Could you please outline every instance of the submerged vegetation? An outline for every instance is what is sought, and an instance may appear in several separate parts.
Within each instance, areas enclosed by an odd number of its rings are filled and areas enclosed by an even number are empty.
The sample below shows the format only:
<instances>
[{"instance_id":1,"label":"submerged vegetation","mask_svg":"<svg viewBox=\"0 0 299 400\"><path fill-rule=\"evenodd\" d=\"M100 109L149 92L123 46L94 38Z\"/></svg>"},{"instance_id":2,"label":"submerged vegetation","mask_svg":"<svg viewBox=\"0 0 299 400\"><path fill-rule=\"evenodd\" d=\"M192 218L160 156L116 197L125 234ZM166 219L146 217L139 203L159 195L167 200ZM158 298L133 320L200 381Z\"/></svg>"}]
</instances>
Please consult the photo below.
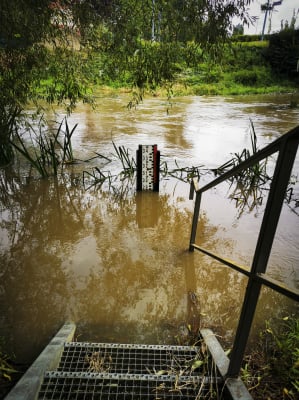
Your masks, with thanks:
<instances>
[{"instance_id":1,"label":"submerged vegetation","mask_svg":"<svg viewBox=\"0 0 299 400\"><path fill-rule=\"evenodd\" d=\"M26 140L19 132L16 132L16 139L11 141L11 145L20 153L21 153L34 169L38 172L41 177L57 176L59 167L61 173L65 164L74 162L71 138L77 126L77 124L70 130L66 117L60 124L57 130L54 134L43 131L44 127L40 119L38 126L38 132L36 132L35 128L29 125L26 132L29 136L29 144ZM65 125L65 130L63 130L63 122Z\"/></svg>"},{"instance_id":2,"label":"submerged vegetation","mask_svg":"<svg viewBox=\"0 0 299 400\"><path fill-rule=\"evenodd\" d=\"M30 124L25 135L16 134L16 140L12 141L12 145L25 159L30 167L36 170L40 177L45 178L53 176L60 176L68 173L68 166L78 163L83 163L87 167L83 170L82 178L78 177L85 189L102 189L110 191L119 199L123 199L130 193L135 190L135 183L137 167L136 160L127 147L119 146L112 140L112 152L108 155L97 152L94 156L89 159L83 160L75 159L72 148L72 137L78 125L70 128L66 118L57 127L56 132L47 131L41 118L38 124L38 128L33 128ZM267 170L268 159L266 158L229 179L229 198L235 202L240 216L246 211L250 211L262 205L265 194L268 190L272 179ZM244 148L240 153L234 153L231 159L216 169L207 169L204 165L192 166L180 166L176 160L172 166L162 157L160 165L160 173L161 179L173 178L188 184L193 178L200 180L203 175L209 174L220 175L238 165L258 152L257 137L253 123L250 119L249 127L251 142L251 149ZM296 176L292 176L285 198L287 203L292 205L291 210L297 214L296 209L299 205L299 201L293 188L297 184L298 180Z\"/></svg>"},{"instance_id":3,"label":"submerged vegetation","mask_svg":"<svg viewBox=\"0 0 299 400\"><path fill-rule=\"evenodd\" d=\"M263 202L265 187L266 184L271 182L271 178L267 171L267 158L252 166L239 172L237 175L230 178L230 193L229 198L235 201L240 215L247 209L251 211ZM235 153L231 159L214 171L215 175L221 174L235 167L258 152L257 138L254 126L252 120L250 120L251 149L244 149L239 153Z\"/></svg>"}]
</instances>

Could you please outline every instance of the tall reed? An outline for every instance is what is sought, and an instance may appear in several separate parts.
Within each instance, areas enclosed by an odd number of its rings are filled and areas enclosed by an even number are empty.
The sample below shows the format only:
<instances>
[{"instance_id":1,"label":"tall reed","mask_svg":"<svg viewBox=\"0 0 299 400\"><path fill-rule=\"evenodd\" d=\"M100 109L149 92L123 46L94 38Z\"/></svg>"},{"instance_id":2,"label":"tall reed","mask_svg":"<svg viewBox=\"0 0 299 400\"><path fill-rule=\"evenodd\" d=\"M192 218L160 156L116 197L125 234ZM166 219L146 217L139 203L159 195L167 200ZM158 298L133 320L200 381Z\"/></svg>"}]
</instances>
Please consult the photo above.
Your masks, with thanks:
<instances>
[{"instance_id":1,"label":"tall reed","mask_svg":"<svg viewBox=\"0 0 299 400\"><path fill-rule=\"evenodd\" d=\"M38 172L40 176L44 178L52 175L57 176L66 163L72 163L74 159L71 139L74 132L77 127L77 123L71 130L69 126L66 118L64 118L57 130L55 134L43 131L40 119L38 128L38 132L30 125L28 126L30 139L28 142L18 131L16 131L14 140L11 140L11 144L19 153L23 155L33 168ZM64 123L65 127L65 130L62 129Z\"/></svg>"},{"instance_id":2,"label":"tall reed","mask_svg":"<svg viewBox=\"0 0 299 400\"><path fill-rule=\"evenodd\" d=\"M261 204L263 200L263 185L270 181L271 179L267 172L267 158L262 161L258 161L255 165L241 171L230 179L231 188L235 185L229 197L236 201L236 204L240 211L240 215L247 207L250 211L256 206ZM216 175L221 174L233 168L248 159L258 151L257 138L253 122L250 118L250 131L251 149L244 148L240 153L234 153L231 159L213 171Z\"/></svg>"}]
</instances>

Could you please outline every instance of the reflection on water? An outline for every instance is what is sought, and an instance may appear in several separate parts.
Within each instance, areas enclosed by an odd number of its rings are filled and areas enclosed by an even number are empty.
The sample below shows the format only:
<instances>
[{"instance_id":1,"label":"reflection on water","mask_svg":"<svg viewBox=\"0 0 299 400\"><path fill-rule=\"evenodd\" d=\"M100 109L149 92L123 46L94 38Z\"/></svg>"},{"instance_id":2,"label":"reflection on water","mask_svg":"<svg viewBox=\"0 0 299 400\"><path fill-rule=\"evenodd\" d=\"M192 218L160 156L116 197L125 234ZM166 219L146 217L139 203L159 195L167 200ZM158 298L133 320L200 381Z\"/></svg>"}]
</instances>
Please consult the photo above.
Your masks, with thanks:
<instances>
[{"instance_id":1,"label":"reflection on water","mask_svg":"<svg viewBox=\"0 0 299 400\"><path fill-rule=\"evenodd\" d=\"M0 335L5 337L20 362L31 362L66 319L77 322L79 339L97 341L156 343L175 343L196 312L199 326L212 328L229 342L233 339L247 279L200 254L188 252L193 203L188 200L188 185L171 179L163 181L160 186L160 193L136 193L133 181L129 194L123 198L110 192L95 190L84 190L76 175L46 180L38 179L27 182L25 178L14 176L3 169L0 180L1 189L0 284L1 308ZM117 126L119 130L117 141L136 150L138 144L157 143L167 157L198 164L209 155L198 157L201 139L191 136L192 127L188 125L196 113L195 106L190 99L186 99L183 107L175 104L176 112L168 118L162 108L154 111L152 102L124 119L125 112L116 101L115 112L111 112L112 102L108 102L96 125L94 115L82 110L72 117L80 119L85 130L79 133L75 147L77 153L82 146L82 156L100 146L102 153L108 149L110 138L109 128ZM231 201L223 202L223 190L217 189L203 201L203 210L198 229L198 240L200 244L230 257L234 254L243 261L248 262L254 245L253 232L257 232L260 221L259 215L246 214L239 220L234 220L235 206ZM288 228L280 228L282 240L275 247L275 258L279 257L278 265L293 263L291 275L276 267L282 277L298 284L298 219L289 214L286 207L281 218L289 222ZM257 330L270 315L294 311L294 304L269 290L264 290L255 324ZM229 107L242 115L244 111L237 103L228 102ZM190 292L196 295L196 311L190 308ZM212 108L213 101L203 104L201 99L201 107ZM222 159L215 159L210 155L213 164L221 165ZM239 143L242 147L246 140L246 131ZM205 120L196 134L204 132ZM292 250L282 251L290 241ZM232 125L236 123L231 113L229 118ZM236 243L236 238L241 239L241 246ZM231 138L227 142L227 150L231 144ZM152 127L147 121L152 117ZM291 254L289 259L284 253Z\"/></svg>"}]
</instances>

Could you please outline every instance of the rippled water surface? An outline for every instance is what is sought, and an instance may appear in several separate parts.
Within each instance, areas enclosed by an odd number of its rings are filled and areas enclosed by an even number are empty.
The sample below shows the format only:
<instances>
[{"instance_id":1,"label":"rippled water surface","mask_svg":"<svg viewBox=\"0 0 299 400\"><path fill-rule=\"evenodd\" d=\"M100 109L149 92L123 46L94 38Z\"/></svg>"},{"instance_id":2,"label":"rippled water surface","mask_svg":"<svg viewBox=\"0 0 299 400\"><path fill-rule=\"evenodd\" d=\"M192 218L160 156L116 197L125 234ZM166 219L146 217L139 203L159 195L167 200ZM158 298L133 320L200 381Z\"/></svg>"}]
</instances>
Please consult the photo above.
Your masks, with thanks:
<instances>
[{"instance_id":1,"label":"rippled water surface","mask_svg":"<svg viewBox=\"0 0 299 400\"><path fill-rule=\"evenodd\" d=\"M246 284L246 278L200 254L188 252L193 203L189 198L189 185L169 174L161 174L159 193L144 192L135 193L135 179L120 181L121 164L115 155L113 144L126 147L134 159L139 144L157 144L161 154L161 165L171 171L183 167L200 167L202 174L200 184L212 179L214 175L207 171L219 166L244 149L251 147L250 124L251 118L261 148L297 125L299 120L299 110L288 108L289 96L215 98L191 97L174 99L171 104L161 99L147 99L135 110L126 109L128 98L122 96L113 98L99 98L97 110L92 110L87 106L80 106L69 119L70 127L78 123L73 139L75 158L86 161L99 153L112 160L109 164L99 157L87 162L81 161L66 170L64 177L59 179L28 179L28 169L21 163L21 175L5 170L1 171L0 244L0 282L1 309L0 332L21 362L30 362L66 320L76 321L79 340L151 343L183 343L187 324L194 329L199 326L211 328L229 342L233 339ZM250 265L261 220L264 202L251 210L236 204L228 185L222 185L204 195L197 237L201 245L243 264ZM292 202L283 208L268 270L271 275L292 287L299 288L298 258L299 254L298 211ZM264 325L265 319L298 311L293 303L270 290L263 290L255 320L253 334ZM90 185L93 181L87 176L83 186L83 171L91 172L95 166L115 177L101 189ZM196 295L198 303L195 318L190 309L190 291ZM293 175L299 174L298 155ZM299 198L298 184L294 189L294 196ZM61 120L62 113L55 118Z\"/></svg>"}]
</instances>

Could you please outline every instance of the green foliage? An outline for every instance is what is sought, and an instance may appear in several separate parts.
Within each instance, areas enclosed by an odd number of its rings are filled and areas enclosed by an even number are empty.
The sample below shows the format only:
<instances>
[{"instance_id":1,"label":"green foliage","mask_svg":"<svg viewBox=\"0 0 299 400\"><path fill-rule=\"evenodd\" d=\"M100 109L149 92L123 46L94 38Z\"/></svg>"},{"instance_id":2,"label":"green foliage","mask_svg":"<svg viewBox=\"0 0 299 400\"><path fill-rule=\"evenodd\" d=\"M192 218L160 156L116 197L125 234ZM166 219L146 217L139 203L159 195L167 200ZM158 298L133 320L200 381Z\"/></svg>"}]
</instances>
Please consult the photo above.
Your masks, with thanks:
<instances>
[{"instance_id":1,"label":"green foliage","mask_svg":"<svg viewBox=\"0 0 299 400\"><path fill-rule=\"evenodd\" d=\"M222 62L226 70L233 71L233 70L238 71L241 67L241 69L250 68L254 66L262 65L266 65L260 46L256 46L254 41L253 44L249 42L247 43L243 42L241 43L233 43L232 46L227 46L224 57L223 56Z\"/></svg>"},{"instance_id":2,"label":"green foliage","mask_svg":"<svg viewBox=\"0 0 299 400\"><path fill-rule=\"evenodd\" d=\"M43 76L44 79L35 83L35 90L36 98L44 100L49 104L58 104L64 106L68 113L71 113L79 100L85 102L93 103L90 95L92 90L88 88L88 83L90 76L90 71L83 53L79 53L68 49L55 48L50 52L47 69Z\"/></svg>"},{"instance_id":3,"label":"green foliage","mask_svg":"<svg viewBox=\"0 0 299 400\"><path fill-rule=\"evenodd\" d=\"M213 58L220 55L232 29L232 17L240 17L245 22L250 21L245 7L251 0L230 1L227 5L224 1L199 1L192 0L187 2L142 0L88 0L76 1L62 0L55 2L48 0L17 0L13 1L3 0L1 4L0 23L0 126L1 130L0 147L0 161L2 165L11 161L13 154L10 144L14 132L21 127L25 120L24 110L29 101L34 102L39 112L45 101L50 104L58 103L64 105L67 111L71 113L78 101L90 101L89 83L104 81L119 80L134 87L152 89L162 84L168 86L173 82L179 65L185 57L188 64L194 63L202 51L211 54Z\"/></svg>"},{"instance_id":4,"label":"green foliage","mask_svg":"<svg viewBox=\"0 0 299 400\"><path fill-rule=\"evenodd\" d=\"M197 65L204 61L204 54L205 54L203 50L198 43L194 42L195 41L190 41L185 44L185 46L181 46L180 49L181 58L180 56L180 62L188 68L192 67L196 69Z\"/></svg>"},{"instance_id":5,"label":"green foliage","mask_svg":"<svg viewBox=\"0 0 299 400\"><path fill-rule=\"evenodd\" d=\"M110 6L102 6L107 12L100 11L101 5L97 7L102 16L104 15L102 28L98 33L99 37L94 47L98 51L101 47L104 63L109 62L103 67L104 76L114 79L120 75L121 79L127 72L132 77L131 84L143 88L148 87L153 88L175 80L179 65L181 67L195 65L202 57L203 53L208 54L214 60L218 59L223 52L224 44L228 41L229 33L233 28L232 20L234 16L239 16L243 21L248 22L250 18L246 12L246 5L251 1L231 1L227 4L221 0L199 2L194 0L186 2L169 1L163 0L158 2L151 0L144 1L114 0ZM109 36L107 32L113 33Z\"/></svg>"},{"instance_id":6,"label":"green foliage","mask_svg":"<svg viewBox=\"0 0 299 400\"><path fill-rule=\"evenodd\" d=\"M233 36L242 36L244 33L244 26L241 24L237 24L239 25L234 26L233 31Z\"/></svg>"},{"instance_id":7,"label":"green foliage","mask_svg":"<svg viewBox=\"0 0 299 400\"><path fill-rule=\"evenodd\" d=\"M17 373L17 372L10 363L7 356L4 354L0 352L0 380L4 380L3 379L11 381L12 377L11 378L12 374Z\"/></svg>"},{"instance_id":8,"label":"green foliage","mask_svg":"<svg viewBox=\"0 0 299 400\"><path fill-rule=\"evenodd\" d=\"M299 394L298 388L299 380L299 319L292 317L286 317L281 321L277 327L273 326L273 323L267 321L265 330L262 334L263 339L268 342L268 347L270 351L268 360L275 374L280 377L283 384L289 393L293 392Z\"/></svg>"},{"instance_id":9,"label":"green foliage","mask_svg":"<svg viewBox=\"0 0 299 400\"><path fill-rule=\"evenodd\" d=\"M112 140L112 142L114 149L116 155L121 162L123 170L123 174L125 175L129 175L129 176L133 175L135 170L136 170L136 163L133 157L130 157L129 150L127 149L123 146L116 146L116 145Z\"/></svg>"},{"instance_id":10,"label":"green foliage","mask_svg":"<svg viewBox=\"0 0 299 400\"><path fill-rule=\"evenodd\" d=\"M14 107L0 108L0 165L4 166L8 164L12 161L13 157L13 152L12 148L10 144L10 137L12 136L18 115L19 111L18 106Z\"/></svg>"},{"instance_id":11,"label":"green foliage","mask_svg":"<svg viewBox=\"0 0 299 400\"><path fill-rule=\"evenodd\" d=\"M49 6L50 2L49 0L39 0L38 2L34 0L15 0L12 2L8 0L1 0L0 27L0 35L2 47L9 49L25 49L37 42L38 37L41 41L47 35L50 30L51 24L51 10Z\"/></svg>"},{"instance_id":12,"label":"green foliage","mask_svg":"<svg viewBox=\"0 0 299 400\"><path fill-rule=\"evenodd\" d=\"M78 32L85 11L87 16L86 5L81 2L74 3L62 0L56 3L49 0L33 1L16 0L12 2L5 0L1 1L0 25L0 88L1 92L0 105L0 165L5 165L13 160L13 151L11 147L11 140L16 131L24 127L26 122L26 113L23 112L29 102L34 103L38 113L46 102L63 104L70 113L79 100L88 101L88 92L86 88L88 84L88 72L86 61L88 55L86 51L79 52L80 40L85 40L85 29L79 37Z\"/></svg>"},{"instance_id":13,"label":"green foliage","mask_svg":"<svg viewBox=\"0 0 299 400\"><path fill-rule=\"evenodd\" d=\"M273 83L273 79L270 71L269 68L256 66L251 69L241 69L232 73L231 75L234 81L235 82L241 84L245 86L265 86L269 85Z\"/></svg>"},{"instance_id":14,"label":"green foliage","mask_svg":"<svg viewBox=\"0 0 299 400\"><path fill-rule=\"evenodd\" d=\"M167 43L143 42L139 47L129 61L132 72L133 85L139 87L139 88L148 87L152 89L156 87L160 84L164 84L174 79L175 73L177 70L176 63L178 60L179 51L177 50L177 46Z\"/></svg>"},{"instance_id":15,"label":"green foliage","mask_svg":"<svg viewBox=\"0 0 299 400\"><path fill-rule=\"evenodd\" d=\"M235 42L239 42L237 43L243 42L247 42L245 43L252 42L259 42L260 40L260 35L235 35L232 37L232 41ZM270 35L265 35L265 39L267 40L269 36ZM262 44L265 41L261 41Z\"/></svg>"},{"instance_id":16,"label":"green foliage","mask_svg":"<svg viewBox=\"0 0 299 400\"><path fill-rule=\"evenodd\" d=\"M261 94L277 92L293 92L296 84L296 76L293 80L274 71L268 61L264 56L264 52L269 43L265 41L253 42L234 42L225 46L222 59L217 63L201 50L197 49L198 59L197 64L183 66L185 65L182 60L180 65L182 71L177 76L177 82L183 85L186 85L185 94L208 95L232 95L255 94ZM184 93L184 90L177 87L173 91L178 94ZM292 106L296 103L292 97Z\"/></svg>"},{"instance_id":17,"label":"green foliage","mask_svg":"<svg viewBox=\"0 0 299 400\"><path fill-rule=\"evenodd\" d=\"M5 353L3 340L4 339L0 338L0 384L4 381L11 381L12 379L12 375L18 372L12 365L9 356Z\"/></svg>"},{"instance_id":18,"label":"green foliage","mask_svg":"<svg viewBox=\"0 0 299 400\"><path fill-rule=\"evenodd\" d=\"M271 181L271 177L267 174L267 159L260 161L246 169L241 171L229 179L231 186L231 192L229 196L231 199L235 201L240 215L246 210L252 211L256 207L263 203L263 190L266 183ZM241 163L247 160L258 151L257 138L253 123L250 119L251 149L244 148L241 153L234 153L232 158L214 171L215 175L221 174L237 166Z\"/></svg>"},{"instance_id":19,"label":"green foliage","mask_svg":"<svg viewBox=\"0 0 299 400\"><path fill-rule=\"evenodd\" d=\"M264 52L266 58L274 70L282 74L286 74L290 76L298 76L297 68L297 64L299 57L299 30L291 29L286 29L282 31L269 37L269 46Z\"/></svg>"},{"instance_id":20,"label":"green foliage","mask_svg":"<svg viewBox=\"0 0 299 400\"><path fill-rule=\"evenodd\" d=\"M269 43L269 41L265 40L261 41L251 40L249 41L242 41L238 42L238 47L246 47L255 48L257 51L258 49L259 48L264 48L268 47Z\"/></svg>"},{"instance_id":21,"label":"green foliage","mask_svg":"<svg viewBox=\"0 0 299 400\"><path fill-rule=\"evenodd\" d=\"M247 11L247 6L252 0L234 0L227 3L221 0L205 1L192 0L183 2L175 0L159 0L161 1L149 0L136 1L128 0L114 0L109 2L101 0L92 2L96 7L97 12L101 15L105 23L114 34L113 42L117 46L132 45L140 38L147 40L153 40L170 43L176 41L185 43L193 40L206 49L216 46L228 38L229 33L233 31L233 16L240 17L244 23L250 23L250 18Z\"/></svg>"},{"instance_id":22,"label":"green foliage","mask_svg":"<svg viewBox=\"0 0 299 400\"><path fill-rule=\"evenodd\" d=\"M255 85L257 84L258 80L258 78L256 70L239 70L241 71L237 71L233 74L234 80L237 83L239 83L246 86Z\"/></svg>"},{"instance_id":23,"label":"green foliage","mask_svg":"<svg viewBox=\"0 0 299 400\"><path fill-rule=\"evenodd\" d=\"M294 400L298 398L299 392L299 320L295 315L276 320L266 321L265 328L260 332L260 337L255 346L251 351L251 355L247 357L242 370L242 378L245 382L251 393L255 399L267 399L265 398L277 399Z\"/></svg>"},{"instance_id":24,"label":"green foliage","mask_svg":"<svg viewBox=\"0 0 299 400\"><path fill-rule=\"evenodd\" d=\"M65 125L65 130L62 130L63 122L61 122L55 134L53 134L43 131L43 126L40 120L39 125L39 133L35 131L32 126L28 127L30 135L30 139L29 142L16 131L16 139L12 140L11 144L19 153L23 155L33 168L38 172L40 176L44 178L52 175L57 176L59 171L59 167L63 168L65 164L74 162L71 139L74 132L77 126L77 123L71 130L69 127L66 119L64 119ZM63 138L61 141L61 134Z\"/></svg>"}]
</instances>

